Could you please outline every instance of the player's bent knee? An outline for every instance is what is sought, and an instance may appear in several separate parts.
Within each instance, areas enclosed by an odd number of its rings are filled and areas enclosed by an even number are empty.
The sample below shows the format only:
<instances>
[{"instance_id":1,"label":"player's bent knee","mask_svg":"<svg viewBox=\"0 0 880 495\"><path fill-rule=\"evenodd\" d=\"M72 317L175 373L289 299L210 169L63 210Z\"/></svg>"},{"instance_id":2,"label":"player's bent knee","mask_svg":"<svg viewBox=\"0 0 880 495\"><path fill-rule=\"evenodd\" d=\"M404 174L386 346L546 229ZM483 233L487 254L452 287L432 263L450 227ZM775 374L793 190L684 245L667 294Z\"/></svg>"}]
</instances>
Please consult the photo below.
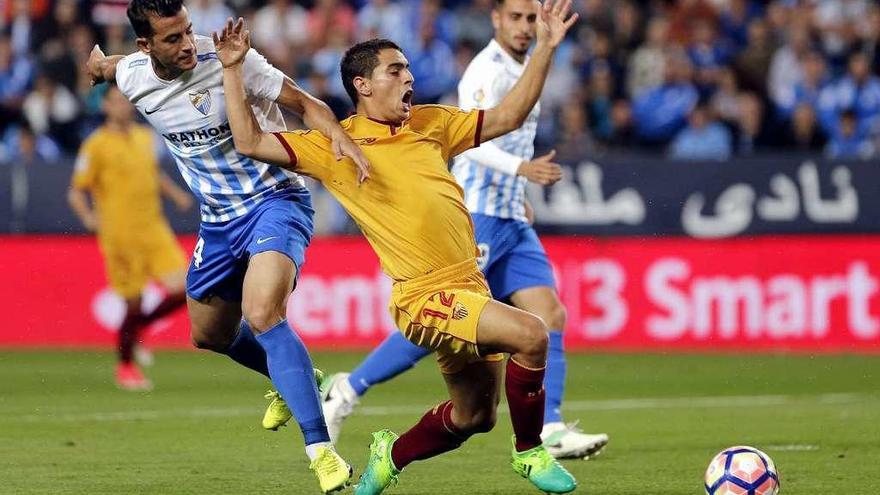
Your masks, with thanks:
<instances>
[{"instance_id":1,"label":"player's bent knee","mask_svg":"<svg viewBox=\"0 0 880 495\"><path fill-rule=\"evenodd\" d=\"M533 356L542 356L546 354L549 343L549 339L547 327L541 319L531 315L522 319L522 327L519 333L522 337L519 342L520 347L519 352L525 354Z\"/></svg>"},{"instance_id":2,"label":"player's bent knee","mask_svg":"<svg viewBox=\"0 0 880 495\"><path fill-rule=\"evenodd\" d=\"M191 339L193 346L199 349L220 352L225 351L231 343L231 340L227 338L214 335L193 329L191 333Z\"/></svg>"},{"instance_id":3,"label":"player's bent knee","mask_svg":"<svg viewBox=\"0 0 880 495\"><path fill-rule=\"evenodd\" d=\"M276 325L284 318L284 312L273 304L245 303L242 309L242 313L244 318L253 329L257 332L264 332Z\"/></svg>"},{"instance_id":4,"label":"player's bent knee","mask_svg":"<svg viewBox=\"0 0 880 495\"><path fill-rule=\"evenodd\" d=\"M497 422L497 414L495 408L479 411L478 411L466 418L463 425L457 425L462 432L471 435L481 433L487 433L493 429Z\"/></svg>"}]
</instances>

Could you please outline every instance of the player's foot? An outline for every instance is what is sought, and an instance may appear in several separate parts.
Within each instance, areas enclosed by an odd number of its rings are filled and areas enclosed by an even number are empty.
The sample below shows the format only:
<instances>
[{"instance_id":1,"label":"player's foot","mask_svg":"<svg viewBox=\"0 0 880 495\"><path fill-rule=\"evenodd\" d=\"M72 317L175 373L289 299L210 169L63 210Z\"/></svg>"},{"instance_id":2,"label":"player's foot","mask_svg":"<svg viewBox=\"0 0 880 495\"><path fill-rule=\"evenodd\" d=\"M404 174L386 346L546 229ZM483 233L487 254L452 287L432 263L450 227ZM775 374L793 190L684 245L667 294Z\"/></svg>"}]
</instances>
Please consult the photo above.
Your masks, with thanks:
<instances>
[{"instance_id":1,"label":"player's foot","mask_svg":"<svg viewBox=\"0 0 880 495\"><path fill-rule=\"evenodd\" d=\"M144 377L137 365L133 363L119 363L116 369L115 378L117 386L122 389L132 391L142 391L151 390L153 386L151 381Z\"/></svg>"},{"instance_id":2,"label":"player's foot","mask_svg":"<svg viewBox=\"0 0 880 495\"><path fill-rule=\"evenodd\" d=\"M311 462L309 468L317 475L321 491L326 494L335 492L344 488L349 485L353 472L351 466L342 459L332 447L319 447L317 456Z\"/></svg>"},{"instance_id":3,"label":"player's foot","mask_svg":"<svg viewBox=\"0 0 880 495\"><path fill-rule=\"evenodd\" d=\"M370 446L370 457L366 468L355 487L354 495L380 495L387 486L397 485L399 472L394 465L391 456L391 448L399 436L389 430L382 430L373 434L373 441Z\"/></svg>"},{"instance_id":4,"label":"player's foot","mask_svg":"<svg viewBox=\"0 0 880 495\"><path fill-rule=\"evenodd\" d=\"M138 344L134 346L134 358L137 363L141 366L147 368L153 366L155 360L152 352L149 348L142 344Z\"/></svg>"},{"instance_id":5,"label":"player's foot","mask_svg":"<svg viewBox=\"0 0 880 495\"><path fill-rule=\"evenodd\" d=\"M577 486L576 480L547 450L543 444L523 452L517 452L515 448L515 436L512 456L512 465L514 472L527 479L540 490L546 493L556 493L560 494L572 492Z\"/></svg>"},{"instance_id":6,"label":"player's foot","mask_svg":"<svg viewBox=\"0 0 880 495\"><path fill-rule=\"evenodd\" d=\"M553 422L544 425L541 436L544 445L549 453L558 459L589 459L599 455L610 439L607 434L587 434L577 427L576 423L568 424L560 422Z\"/></svg>"},{"instance_id":7,"label":"player's foot","mask_svg":"<svg viewBox=\"0 0 880 495\"><path fill-rule=\"evenodd\" d=\"M270 390L263 396L270 401L262 420L262 427L265 429L275 431L279 428L286 425L292 417L292 414L286 403L277 391ZM324 380L324 374L320 369L314 368L313 370L316 382L319 389L322 385Z\"/></svg>"},{"instance_id":8,"label":"player's foot","mask_svg":"<svg viewBox=\"0 0 880 495\"><path fill-rule=\"evenodd\" d=\"M328 377L321 388L323 411L331 443L336 444L341 432L342 423L352 413L353 409L359 402L358 396L351 386L348 381L349 373L335 373Z\"/></svg>"}]
</instances>

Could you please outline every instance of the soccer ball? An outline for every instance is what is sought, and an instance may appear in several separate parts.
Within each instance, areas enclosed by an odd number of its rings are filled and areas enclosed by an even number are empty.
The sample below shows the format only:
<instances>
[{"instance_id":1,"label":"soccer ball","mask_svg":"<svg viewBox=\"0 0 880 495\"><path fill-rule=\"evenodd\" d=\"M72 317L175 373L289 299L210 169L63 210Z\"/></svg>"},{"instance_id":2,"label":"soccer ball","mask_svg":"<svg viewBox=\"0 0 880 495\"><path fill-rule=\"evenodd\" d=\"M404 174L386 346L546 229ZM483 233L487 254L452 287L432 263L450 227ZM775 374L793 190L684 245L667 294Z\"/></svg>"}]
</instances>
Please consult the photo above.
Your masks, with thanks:
<instances>
[{"instance_id":1,"label":"soccer ball","mask_svg":"<svg viewBox=\"0 0 880 495\"><path fill-rule=\"evenodd\" d=\"M705 490L707 495L776 495L779 490L779 478L775 465L768 455L757 449L747 446L736 446L724 450L715 456L710 463L705 475Z\"/></svg>"}]
</instances>

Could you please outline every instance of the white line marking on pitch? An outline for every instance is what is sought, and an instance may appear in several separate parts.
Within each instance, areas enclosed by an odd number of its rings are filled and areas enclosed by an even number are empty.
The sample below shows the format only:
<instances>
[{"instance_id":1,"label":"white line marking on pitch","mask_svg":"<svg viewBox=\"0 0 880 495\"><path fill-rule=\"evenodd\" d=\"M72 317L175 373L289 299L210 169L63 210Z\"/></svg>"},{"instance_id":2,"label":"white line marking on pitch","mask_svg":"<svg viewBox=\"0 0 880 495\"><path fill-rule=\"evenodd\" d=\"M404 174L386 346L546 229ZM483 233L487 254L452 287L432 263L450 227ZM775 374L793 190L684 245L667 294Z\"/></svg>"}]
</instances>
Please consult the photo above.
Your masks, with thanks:
<instances>
[{"instance_id":1,"label":"white line marking on pitch","mask_svg":"<svg viewBox=\"0 0 880 495\"><path fill-rule=\"evenodd\" d=\"M771 445L764 447L766 450L773 451L814 451L819 450L819 446L815 445L805 445L794 444L790 445Z\"/></svg>"},{"instance_id":2,"label":"white line marking on pitch","mask_svg":"<svg viewBox=\"0 0 880 495\"><path fill-rule=\"evenodd\" d=\"M778 406L793 402L805 401L823 404L838 404L853 403L872 399L872 397L855 394L825 394L811 396L783 395L729 396L599 400L579 401L565 401L563 409L567 411L607 411L690 408L741 408ZM200 418L256 416L262 412L259 408L199 408L195 409L181 409L80 413L69 413L29 415L0 416L0 420L34 423L51 422L73 422L96 421L100 422L156 420L170 418ZM355 414L370 416L407 415L423 413L431 404L419 405L379 406L364 406L356 409ZM501 414L507 414L507 408L503 402L497 411Z\"/></svg>"}]
</instances>

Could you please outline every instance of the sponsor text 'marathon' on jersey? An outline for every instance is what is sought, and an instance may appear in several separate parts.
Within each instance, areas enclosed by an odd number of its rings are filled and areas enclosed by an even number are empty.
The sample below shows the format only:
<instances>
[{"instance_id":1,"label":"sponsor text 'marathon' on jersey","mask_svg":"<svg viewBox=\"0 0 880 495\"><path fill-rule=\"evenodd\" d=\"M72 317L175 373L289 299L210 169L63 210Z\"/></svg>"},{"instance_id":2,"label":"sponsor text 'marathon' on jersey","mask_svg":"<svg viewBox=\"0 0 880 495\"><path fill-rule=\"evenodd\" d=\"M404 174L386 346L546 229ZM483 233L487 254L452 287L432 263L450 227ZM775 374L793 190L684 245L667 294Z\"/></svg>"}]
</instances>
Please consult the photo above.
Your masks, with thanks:
<instances>
[{"instance_id":1,"label":"sponsor text 'marathon' on jersey","mask_svg":"<svg viewBox=\"0 0 880 495\"><path fill-rule=\"evenodd\" d=\"M117 84L123 93L163 138L188 186L200 202L202 221L211 223L227 221L242 215L274 190L292 183L302 185L302 180L295 174L276 166L253 160L236 152L225 108L222 71L212 40L208 37L196 36L197 66L172 81L161 80L155 73L149 56L140 52L126 56L117 65ZM252 48L246 56L243 68L246 92L260 126L267 131L281 131L287 129L280 109L275 102L282 88L284 76Z\"/></svg>"},{"instance_id":2,"label":"sponsor text 'marathon' on jersey","mask_svg":"<svg viewBox=\"0 0 880 495\"><path fill-rule=\"evenodd\" d=\"M526 221L524 204L526 179L487 167L472 159L465 153L455 158L453 173L464 191L466 206L470 212L491 216ZM487 109L498 105L519 79L525 67L510 56L496 41L492 40L470 63L458 86L459 105L464 109L478 108ZM529 114L523 126L490 142L502 150L525 160L530 160L534 152L534 141L541 104L536 104Z\"/></svg>"}]
</instances>

